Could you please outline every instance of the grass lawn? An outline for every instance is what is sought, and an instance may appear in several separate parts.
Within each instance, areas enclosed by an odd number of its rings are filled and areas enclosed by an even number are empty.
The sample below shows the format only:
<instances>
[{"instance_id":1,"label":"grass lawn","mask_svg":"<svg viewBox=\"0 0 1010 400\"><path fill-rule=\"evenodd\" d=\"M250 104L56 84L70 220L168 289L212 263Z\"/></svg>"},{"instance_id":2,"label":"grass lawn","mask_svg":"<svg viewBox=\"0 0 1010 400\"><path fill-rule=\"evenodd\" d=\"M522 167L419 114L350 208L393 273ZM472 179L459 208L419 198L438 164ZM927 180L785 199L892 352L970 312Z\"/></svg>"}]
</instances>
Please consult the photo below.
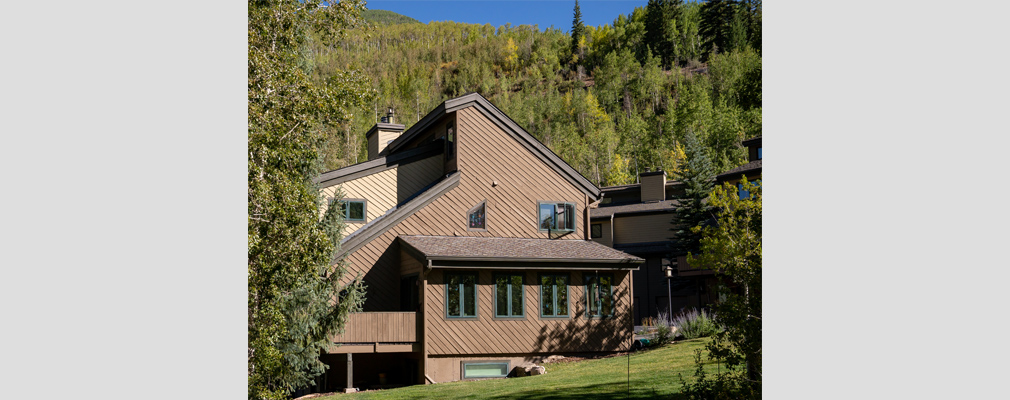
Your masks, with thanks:
<instances>
[{"instance_id":1,"label":"grass lawn","mask_svg":"<svg viewBox=\"0 0 1010 400\"><path fill-rule=\"evenodd\" d=\"M681 385L678 373L688 380L693 378L694 366L693 356L696 349L703 349L710 339L694 339L630 354L630 397L628 387L629 356L620 356L604 359L544 364L547 373L540 376L420 385L401 388L330 396L317 398L331 400L437 398L441 400L459 399L555 399L632 398L636 399L677 398ZM717 366L713 363L705 367L715 372Z\"/></svg>"}]
</instances>

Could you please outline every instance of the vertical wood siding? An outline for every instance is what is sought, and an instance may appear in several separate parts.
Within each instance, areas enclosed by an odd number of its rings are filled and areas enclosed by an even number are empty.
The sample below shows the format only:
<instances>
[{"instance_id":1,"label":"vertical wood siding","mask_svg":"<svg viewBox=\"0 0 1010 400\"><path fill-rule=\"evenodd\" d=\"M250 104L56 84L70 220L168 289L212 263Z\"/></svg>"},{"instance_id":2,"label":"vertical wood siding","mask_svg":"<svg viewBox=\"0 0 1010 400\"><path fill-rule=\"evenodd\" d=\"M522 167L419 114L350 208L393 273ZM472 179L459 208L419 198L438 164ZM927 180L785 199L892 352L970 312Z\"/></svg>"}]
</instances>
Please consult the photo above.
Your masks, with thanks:
<instances>
[{"instance_id":1,"label":"vertical wood siding","mask_svg":"<svg viewBox=\"0 0 1010 400\"><path fill-rule=\"evenodd\" d=\"M400 343L413 342L417 341L416 330L416 312L365 312L363 313L351 313L347 322L344 334L335 337L333 341L337 343Z\"/></svg>"}]
</instances>

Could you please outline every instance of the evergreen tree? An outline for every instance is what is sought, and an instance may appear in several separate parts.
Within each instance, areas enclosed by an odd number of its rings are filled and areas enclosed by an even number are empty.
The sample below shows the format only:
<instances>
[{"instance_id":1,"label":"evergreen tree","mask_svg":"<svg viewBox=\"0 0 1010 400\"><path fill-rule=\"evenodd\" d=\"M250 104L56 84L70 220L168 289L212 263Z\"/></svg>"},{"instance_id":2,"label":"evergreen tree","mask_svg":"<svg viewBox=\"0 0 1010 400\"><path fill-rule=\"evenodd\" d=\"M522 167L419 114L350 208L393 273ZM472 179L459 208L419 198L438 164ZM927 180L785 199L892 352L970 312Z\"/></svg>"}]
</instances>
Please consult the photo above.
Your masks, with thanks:
<instances>
[{"instance_id":1,"label":"evergreen tree","mask_svg":"<svg viewBox=\"0 0 1010 400\"><path fill-rule=\"evenodd\" d=\"M714 52L729 51L732 46L731 38L733 26L733 21L735 17L737 8L736 1L730 0L709 0L702 5L701 10L701 18L700 31L705 40L704 45L704 51L709 57Z\"/></svg>"},{"instance_id":2,"label":"evergreen tree","mask_svg":"<svg viewBox=\"0 0 1010 400\"><path fill-rule=\"evenodd\" d=\"M700 233L693 231L695 227L708 225L712 217L711 208L707 203L707 199L713 187L715 173L708 154L702 142L694 133L693 129L688 129L683 142L685 157L678 167L679 174L677 178L683 186L683 193L679 192L674 197L677 202L673 220L673 248L672 256L678 256L690 253L698 254L699 249Z\"/></svg>"},{"instance_id":3,"label":"evergreen tree","mask_svg":"<svg viewBox=\"0 0 1010 400\"><path fill-rule=\"evenodd\" d=\"M678 15L682 1L678 0L650 0L646 8L645 26L646 32L646 44L653 50L653 54L661 59L663 67L670 68L679 54L677 47L677 23ZM644 61L644 55L640 59Z\"/></svg>"},{"instance_id":4,"label":"evergreen tree","mask_svg":"<svg viewBox=\"0 0 1010 400\"><path fill-rule=\"evenodd\" d=\"M250 399L285 399L293 390L308 386L326 367L317 358L331 343L331 337L342 330L348 313L360 307L364 294L364 286L357 280L346 284L344 263L333 261L339 247L342 222L337 207L331 207L320 217L323 205L319 190L311 182L322 166L321 154L326 141L324 129L345 121L351 107L362 107L368 104L370 81L353 71L337 71L325 82L316 82L308 76L310 69L298 60L311 32L326 40L337 37L335 30L361 23L360 13L365 4L358 0L347 0L321 7L319 0L249 0L248 5L248 267L247 339L248 395Z\"/></svg>"},{"instance_id":5,"label":"evergreen tree","mask_svg":"<svg viewBox=\"0 0 1010 400\"><path fill-rule=\"evenodd\" d=\"M582 49L585 42L585 29L578 0L575 1L573 22L571 34L571 50L573 62L574 64L578 64L582 56Z\"/></svg>"}]
</instances>

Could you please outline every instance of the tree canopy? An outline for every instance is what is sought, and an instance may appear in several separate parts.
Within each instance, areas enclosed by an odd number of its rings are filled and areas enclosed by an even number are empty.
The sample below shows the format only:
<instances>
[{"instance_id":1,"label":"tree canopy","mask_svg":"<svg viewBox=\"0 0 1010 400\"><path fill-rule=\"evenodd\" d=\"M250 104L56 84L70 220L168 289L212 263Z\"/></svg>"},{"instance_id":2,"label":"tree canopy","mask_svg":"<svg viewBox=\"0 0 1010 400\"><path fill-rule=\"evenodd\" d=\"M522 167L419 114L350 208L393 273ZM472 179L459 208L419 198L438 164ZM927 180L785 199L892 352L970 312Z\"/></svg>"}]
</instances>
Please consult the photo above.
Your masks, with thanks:
<instances>
[{"instance_id":1,"label":"tree canopy","mask_svg":"<svg viewBox=\"0 0 1010 400\"><path fill-rule=\"evenodd\" d=\"M322 168L323 147L327 142L324 127L348 120L350 108L367 105L370 94L367 82L356 71L335 71L324 82L311 79L312 60L304 56L314 34L332 40L340 37L340 30L359 24L363 2L351 0L323 7L315 0L250 0L248 4L248 385L249 399L284 399L293 390L306 386L326 368L317 357L330 345L331 336L342 330L347 313L360 307L365 290L360 281L346 282L344 265L333 258L339 248L342 219L337 207L331 207L320 217L322 198L311 180Z\"/></svg>"}]
</instances>

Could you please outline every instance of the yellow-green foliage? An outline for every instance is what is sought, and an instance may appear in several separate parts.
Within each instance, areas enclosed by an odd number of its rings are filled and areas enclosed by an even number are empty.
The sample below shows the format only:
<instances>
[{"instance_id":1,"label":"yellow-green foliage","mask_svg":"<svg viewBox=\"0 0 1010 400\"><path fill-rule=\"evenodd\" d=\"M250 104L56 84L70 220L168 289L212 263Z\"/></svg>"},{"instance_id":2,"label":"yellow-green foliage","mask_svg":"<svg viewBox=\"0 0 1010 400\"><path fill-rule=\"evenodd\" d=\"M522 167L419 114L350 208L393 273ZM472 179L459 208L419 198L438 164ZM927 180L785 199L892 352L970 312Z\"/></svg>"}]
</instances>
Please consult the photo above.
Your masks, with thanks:
<instances>
[{"instance_id":1,"label":"yellow-green foliage","mask_svg":"<svg viewBox=\"0 0 1010 400\"><path fill-rule=\"evenodd\" d=\"M738 141L760 134L760 106L744 112L736 100L717 105L717 99L758 99L760 88L754 66L761 63L756 52L718 56L719 81L713 85L704 67L689 50L679 54L680 59L703 67L689 70L678 67L666 69L645 50L644 8L638 7L631 16L618 15L612 24L588 28L574 47L571 38L562 29L510 24L498 26L445 22L375 26L372 30L352 30L340 41L313 40L311 51L314 78L323 80L346 68L361 68L378 94L369 106L352 110L353 119L343 126L330 128L332 146L327 168L336 168L364 160L366 143L362 136L390 106L396 110L398 123L412 125L442 101L470 92L479 92L596 185L606 185L616 154L631 163L630 174L649 168L672 168L670 152L683 138L687 129L693 129L712 154L719 172L740 165L747 159ZM696 30L678 31L683 42L701 42ZM577 65L585 71L581 80L573 67L573 48L583 52ZM685 4L684 18L697 18L696 5Z\"/></svg>"}]
</instances>

